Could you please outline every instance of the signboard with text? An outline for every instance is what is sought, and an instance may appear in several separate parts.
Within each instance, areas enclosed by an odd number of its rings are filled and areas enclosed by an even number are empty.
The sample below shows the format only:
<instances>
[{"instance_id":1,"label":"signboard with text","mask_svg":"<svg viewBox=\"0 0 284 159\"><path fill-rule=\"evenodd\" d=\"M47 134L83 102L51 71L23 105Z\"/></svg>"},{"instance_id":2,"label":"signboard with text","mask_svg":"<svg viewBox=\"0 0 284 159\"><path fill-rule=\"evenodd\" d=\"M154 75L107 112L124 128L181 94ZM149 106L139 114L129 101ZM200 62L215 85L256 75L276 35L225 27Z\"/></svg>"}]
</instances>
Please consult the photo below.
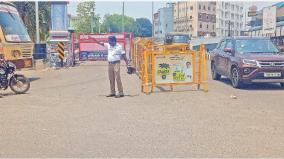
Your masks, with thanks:
<instances>
[{"instance_id":1,"label":"signboard with text","mask_svg":"<svg viewBox=\"0 0 284 159\"><path fill-rule=\"evenodd\" d=\"M257 15L257 12L255 11L249 11L248 13L248 17L253 17Z\"/></svg>"},{"instance_id":2,"label":"signboard with text","mask_svg":"<svg viewBox=\"0 0 284 159\"><path fill-rule=\"evenodd\" d=\"M111 36L111 35L116 37L118 43L127 51L126 49L127 39L127 35L131 36L129 38L129 40L131 44L132 37L132 33L108 33L96 34L92 33L86 34L80 34L79 32L78 37L78 44L80 53L79 57L80 61L103 61L107 60L107 54L108 56L107 48L98 44L97 42L103 43L107 43L108 41L108 37Z\"/></svg>"},{"instance_id":3,"label":"signboard with text","mask_svg":"<svg viewBox=\"0 0 284 159\"><path fill-rule=\"evenodd\" d=\"M194 70L193 59L191 54L172 54L162 55L158 54L160 55L155 55L155 80L156 84L180 83L189 83L193 82L194 76Z\"/></svg>"}]
</instances>

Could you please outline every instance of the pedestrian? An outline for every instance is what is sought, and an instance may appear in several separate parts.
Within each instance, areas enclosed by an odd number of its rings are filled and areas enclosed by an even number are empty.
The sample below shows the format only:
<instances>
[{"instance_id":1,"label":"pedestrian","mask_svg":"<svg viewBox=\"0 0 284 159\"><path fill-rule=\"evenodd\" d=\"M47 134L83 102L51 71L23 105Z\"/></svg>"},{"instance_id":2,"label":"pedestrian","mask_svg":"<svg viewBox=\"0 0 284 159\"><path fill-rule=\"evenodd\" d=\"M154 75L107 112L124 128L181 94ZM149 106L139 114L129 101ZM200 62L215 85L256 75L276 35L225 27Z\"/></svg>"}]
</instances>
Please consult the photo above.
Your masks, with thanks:
<instances>
[{"instance_id":1,"label":"pedestrian","mask_svg":"<svg viewBox=\"0 0 284 159\"><path fill-rule=\"evenodd\" d=\"M109 36L108 39L108 43L101 43L97 41L96 42L101 45L106 47L108 51L107 62L108 60L108 72L110 84L110 94L106 96L109 97L115 97L117 98L124 97L123 87L122 84L120 74L120 62L122 58L125 62L128 67L128 61L125 52L120 44L117 43L117 40L115 36ZM117 84L118 93L116 96L115 85L115 80Z\"/></svg>"}]
</instances>

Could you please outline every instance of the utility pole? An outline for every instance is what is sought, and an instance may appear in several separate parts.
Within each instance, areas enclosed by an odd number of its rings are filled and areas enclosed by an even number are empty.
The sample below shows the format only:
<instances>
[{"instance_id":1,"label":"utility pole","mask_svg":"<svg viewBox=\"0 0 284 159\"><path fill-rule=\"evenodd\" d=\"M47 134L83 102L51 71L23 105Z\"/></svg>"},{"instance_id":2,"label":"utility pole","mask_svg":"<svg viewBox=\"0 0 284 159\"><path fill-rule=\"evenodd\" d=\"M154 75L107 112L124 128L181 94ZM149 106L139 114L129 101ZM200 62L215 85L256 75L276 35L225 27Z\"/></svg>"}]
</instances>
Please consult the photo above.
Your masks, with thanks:
<instances>
[{"instance_id":1,"label":"utility pole","mask_svg":"<svg viewBox=\"0 0 284 159\"><path fill-rule=\"evenodd\" d=\"M154 37L154 1L152 1L152 40Z\"/></svg>"},{"instance_id":2,"label":"utility pole","mask_svg":"<svg viewBox=\"0 0 284 159\"><path fill-rule=\"evenodd\" d=\"M38 4L38 0L36 0L35 3L35 7L36 21L36 43L39 43L40 42L39 27L39 19Z\"/></svg>"},{"instance_id":3,"label":"utility pole","mask_svg":"<svg viewBox=\"0 0 284 159\"><path fill-rule=\"evenodd\" d=\"M99 33L101 33L100 29L101 31L101 28L100 17L98 17L98 23L99 29Z\"/></svg>"},{"instance_id":4,"label":"utility pole","mask_svg":"<svg viewBox=\"0 0 284 159\"><path fill-rule=\"evenodd\" d=\"M92 8L91 15L91 33L94 33L94 26L93 22L94 20L94 11L95 13L94 8Z\"/></svg>"},{"instance_id":5,"label":"utility pole","mask_svg":"<svg viewBox=\"0 0 284 159\"><path fill-rule=\"evenodd\" d=\"M122 3L122 32L125 32L124 25L124 0Z\"/></svg>"},{"instance_id":6,"label":"utility pole","mask_svg":"<svg viewBox=\"0 0 284 159\"><path fill-rule=\"evenodd\" d=\"M231 23L229 19L228 24L228 31L229 29L228 37L232 36L231 35Z\"/></svg>"},{"instance_id":7,"label":"utility pole","mask_svg":"<svg viewBox=\"0 0 284 159\"><path fill-rule=\"evenodd\" d=\"M244 29L246 33L247 30L247 8L245 8L245 24Z\"/></svg>"}]
</instances>

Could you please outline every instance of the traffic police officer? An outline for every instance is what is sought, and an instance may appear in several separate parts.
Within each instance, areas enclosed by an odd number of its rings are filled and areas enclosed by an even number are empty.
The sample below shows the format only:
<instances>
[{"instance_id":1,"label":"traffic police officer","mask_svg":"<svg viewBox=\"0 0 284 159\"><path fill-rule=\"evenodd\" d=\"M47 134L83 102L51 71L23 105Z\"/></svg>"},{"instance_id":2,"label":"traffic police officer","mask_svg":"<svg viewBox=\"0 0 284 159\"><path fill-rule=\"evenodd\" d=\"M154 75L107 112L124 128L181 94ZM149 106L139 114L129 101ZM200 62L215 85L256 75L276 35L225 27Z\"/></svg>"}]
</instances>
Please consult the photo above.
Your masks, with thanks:
<instances>
[{"instance_id":1,"label":"traffic police officer","mask_svg":"<svg viewBox=\"0 0 284 159\"><path fill-rule=\"evenodd\" d=\"M128 67L128 61L125 52L120 44L118 44L115 36L109 36L108 39L108 43L101 43L97 41L96 42L101 45L106 47L108 51L108 58L107 56L108 64L108 72L110 83L110 94L106 96L109 97L115 97L117 98L124 97L123 88L120 75L120 62L122 58L125 62ZM116 96L115 87L115 82L116 80L118 90L118 94Z\"/></svg>"}]
</instances>

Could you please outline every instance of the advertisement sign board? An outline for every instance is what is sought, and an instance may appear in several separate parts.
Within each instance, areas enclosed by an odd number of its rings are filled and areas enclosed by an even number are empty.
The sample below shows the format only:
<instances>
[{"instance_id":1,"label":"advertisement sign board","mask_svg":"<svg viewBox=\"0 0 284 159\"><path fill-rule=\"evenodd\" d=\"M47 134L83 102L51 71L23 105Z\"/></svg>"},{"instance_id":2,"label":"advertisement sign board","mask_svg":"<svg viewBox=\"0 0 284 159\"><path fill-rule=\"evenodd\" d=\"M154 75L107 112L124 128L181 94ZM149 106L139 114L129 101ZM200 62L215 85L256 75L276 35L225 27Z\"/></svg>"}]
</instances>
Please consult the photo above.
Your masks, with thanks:
<instances>
[{"instance_id":1,"label":"advertisement sign board","mask_svg":"<svg viewBox=\"0 0 284 159\"><path fill-rule=\"evenodd\" d=\"M265 7L263 10L263 32L265 35L268 34L274 34L276 29L276 6L272 6L270 7Z\"/></svg>"},{"instance_id":2,"label":"advertisement sign board","mask_svg":"<svg viewBox=\"0 0 284 159\"><path fill-rule=\"evenodd\" d=\"M257 12L255 11L249 11L248 13L248 17L253 17L257 15Z\"/></svg>"},{"instance_id":3,"label":"advertisement sign board","mask_svg":"<svg viewBox=\"0 0 284 159\"><path fill-rule=\"evenodd\" d=\"M193 58L191 54L172 54L164 55L160 54L162 55L155 55L155 80L156 84L180 83L189 83L194 81L194 71Z\"/></svg>"},{"instance_id":4,"label":"advertisement sign board","mask_svg":"<svg viewBox=\"0 0 284 159\"><path fill-rule=\"evenodd\" d=\"M78 34L78 41L79 49L80 53L79 58L80 61L103 61L107 60L107 49L103 46L99 45L96 41L98 41L102 43L107 43L108 41L108 37L112 35L116 37L118 43L125 49L126 49L126 46L127 42L126 37L127 33L112 33L96 34L90 33L88 34ZM131 41L132 39L130 38L129 40Z\"/></svg>"}]
</instances>

